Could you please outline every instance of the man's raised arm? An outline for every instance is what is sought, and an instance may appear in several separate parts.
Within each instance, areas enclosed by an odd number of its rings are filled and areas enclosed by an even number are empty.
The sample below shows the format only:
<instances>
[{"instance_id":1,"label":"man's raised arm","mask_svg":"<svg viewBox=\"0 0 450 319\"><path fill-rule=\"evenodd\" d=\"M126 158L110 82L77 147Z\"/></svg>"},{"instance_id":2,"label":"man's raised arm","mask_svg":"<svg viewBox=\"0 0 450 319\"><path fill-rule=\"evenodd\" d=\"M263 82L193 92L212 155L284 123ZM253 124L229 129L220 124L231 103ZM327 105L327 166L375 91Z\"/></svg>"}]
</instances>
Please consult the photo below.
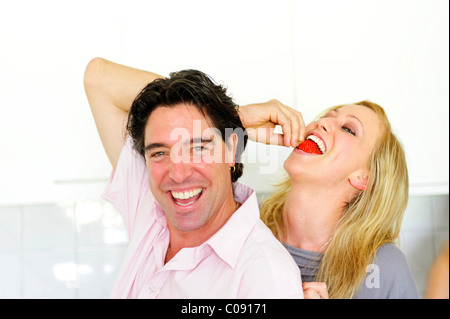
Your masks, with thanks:
<instances>
[{"instance_id":1,"label":"man's raised arm","mask_svg":"<svg viewBox=\"0 0 450 319\"><path fill-rule=\"evenodd\" d=\"M84 76L84 86L95 122L104 148L111 163L115 170L117 162L124 143L124 139L128 113L134 99L147 84L162 76L153 73L132 68L122 65L100 58L95 58L89 62L86 68Z\"/></svg>"}]
</instances>

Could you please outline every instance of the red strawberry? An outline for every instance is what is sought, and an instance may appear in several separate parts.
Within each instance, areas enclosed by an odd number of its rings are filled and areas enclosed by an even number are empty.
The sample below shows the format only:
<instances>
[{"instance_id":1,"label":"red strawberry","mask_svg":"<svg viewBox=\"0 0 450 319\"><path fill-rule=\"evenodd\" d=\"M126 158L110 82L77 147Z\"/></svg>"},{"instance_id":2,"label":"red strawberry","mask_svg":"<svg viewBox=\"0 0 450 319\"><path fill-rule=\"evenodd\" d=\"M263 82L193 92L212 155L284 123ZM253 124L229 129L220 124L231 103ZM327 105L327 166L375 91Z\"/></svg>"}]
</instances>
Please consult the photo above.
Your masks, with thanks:
<instances>
[{"instance_id":1,"label":"red strawberry","mask_svg":"<svg viewBox=\"0 0 450 319\"><path fill-rule=\"evenodd\" d=\"M322 153L318 147L316 143L310 140L305 140L305 141L300 144L299 144L298 148L303 151L307 153L313 154L317 154L321 155Z\"/></svg>"}]
</instances>

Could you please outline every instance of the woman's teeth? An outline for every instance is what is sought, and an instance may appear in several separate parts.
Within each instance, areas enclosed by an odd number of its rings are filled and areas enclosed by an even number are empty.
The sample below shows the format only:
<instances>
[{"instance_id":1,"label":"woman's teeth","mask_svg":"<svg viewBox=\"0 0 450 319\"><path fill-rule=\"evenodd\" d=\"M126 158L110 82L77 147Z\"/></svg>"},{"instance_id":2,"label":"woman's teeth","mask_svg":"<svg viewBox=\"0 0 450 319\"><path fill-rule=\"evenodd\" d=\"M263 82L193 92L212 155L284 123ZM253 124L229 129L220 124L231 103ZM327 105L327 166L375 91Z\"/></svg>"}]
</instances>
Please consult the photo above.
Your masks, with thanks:
<instances>
[{"instance_id":1,"label":"woman's teeth","mask_svg":"<svg viewBox=\"0 0 450 319\"><path fill-rule=\"evenodd\" d=\"M310 135L305 139L310 140L316 143L318 147L322 154L326 153L325 152L325 146L322 140L316 136L314 135Z\"/></svg>"}]
</instances>

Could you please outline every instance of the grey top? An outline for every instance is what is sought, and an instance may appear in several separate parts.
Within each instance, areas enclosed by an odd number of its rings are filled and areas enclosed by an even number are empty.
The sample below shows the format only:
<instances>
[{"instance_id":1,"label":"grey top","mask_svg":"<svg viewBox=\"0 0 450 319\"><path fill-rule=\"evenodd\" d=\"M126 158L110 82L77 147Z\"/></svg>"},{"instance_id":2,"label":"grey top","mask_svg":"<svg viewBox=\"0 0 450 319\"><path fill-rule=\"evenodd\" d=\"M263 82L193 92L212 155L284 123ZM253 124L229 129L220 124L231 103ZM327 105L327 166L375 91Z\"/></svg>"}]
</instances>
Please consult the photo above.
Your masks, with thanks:
<instances>
[{"instance_id":1,"label":"grey top","mask_svg":"<svg viewBox=\"0 0 450 319\"><path fill-rule=\"evenodd\" d=\"M419 294L414 279L403 253L393 244L385 244L379 248L373 261L366 269L367 275L360 290L355 294L354 299L419 299ZM302 282L308 282L313 281L322 257L320 253L303 250L283 243L299 267L301 272Z\"/></svg>"}]
</instances>

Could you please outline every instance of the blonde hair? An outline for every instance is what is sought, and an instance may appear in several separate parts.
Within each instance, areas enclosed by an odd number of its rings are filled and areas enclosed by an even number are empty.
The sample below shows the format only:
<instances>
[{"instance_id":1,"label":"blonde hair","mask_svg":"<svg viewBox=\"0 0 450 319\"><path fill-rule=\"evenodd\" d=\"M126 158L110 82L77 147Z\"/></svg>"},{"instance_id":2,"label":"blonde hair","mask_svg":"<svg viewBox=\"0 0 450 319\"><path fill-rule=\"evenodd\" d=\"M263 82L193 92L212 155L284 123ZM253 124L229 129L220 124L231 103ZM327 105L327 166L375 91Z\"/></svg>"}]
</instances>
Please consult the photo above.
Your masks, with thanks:
<instances>
[{"instance_id":1,"label":"blonde hair","mask_svg":"<svg viewBox=\"0 0 450 319\"><path fill-rule=\"evenodd\" d=\"M366 189L358 194L352 201L348 203L341 219L337 225L331 241L322 258L315 281L326 282L330 298L340 299L345 298L352 298L362 285L366 274L366 268L372 261L378 248L384 244L395 242L399 235L401 223L408 200L408 190L409 184L407 167L404 151L400 143L392 131L387 117L382 107L372 102L365 101L352 104L368 107L378 115L384 128L374 148L369 161L370 174L368 178ZM275 193L261 204L261 218L279 240L283 240L285 233L285 227L283 221L283 214L284 204L291 189L291 179L287 176L277 186ZM328 109L321 113L319 117L334 109L346 106L340 105Z\"/></svg>"}]
</instances>

